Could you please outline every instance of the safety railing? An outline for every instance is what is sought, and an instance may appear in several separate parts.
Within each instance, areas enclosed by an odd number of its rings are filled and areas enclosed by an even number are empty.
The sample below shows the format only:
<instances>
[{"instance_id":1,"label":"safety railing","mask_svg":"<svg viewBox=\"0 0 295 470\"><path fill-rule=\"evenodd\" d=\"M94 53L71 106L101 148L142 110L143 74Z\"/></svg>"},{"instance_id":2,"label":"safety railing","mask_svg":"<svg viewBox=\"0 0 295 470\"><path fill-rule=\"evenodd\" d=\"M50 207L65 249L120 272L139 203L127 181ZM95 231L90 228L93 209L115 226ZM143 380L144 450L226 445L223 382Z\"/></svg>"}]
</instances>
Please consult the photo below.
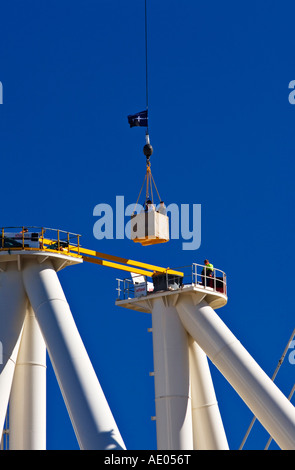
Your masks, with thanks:
<instances>
[{"instance_id":1,"label":"safety railing","mask_svg":"<svg viewBox=\"0 0 295 470\"><path fill-rule=\"evenodd\" d=\"M119 292L117 296L118 300L124 300L130 298L134 298L135 296L135 291L133 282L129 279L121 279L117 278L116 280L118 284L117 285L116 291ZM144 281L143 285L146 285L146 281Z\"/></svg>"},{"instance_id":2,"label":"safety railing","mask_svg":"<svg viewBox=\"0 0 295 470\"><path fill-rule=\"evenodd\" d=\"M184 273L183 277L162 273L154 275L151 282L144 276L138 275L132 275L132 279L128 278L122 279L117 279L117 300L124 300L132 298L144 296L161 291L182 289L186 286L197 286L202 289L227 295L227 283L226 274L221 270L214 268L210 270L204 265L193 263L192 265L176 268L175 269Z\"/></svg>"},{"instance_id":3,"label":"safety railing","mask_svg":"<svg viewBox=\"0 0 295 470\"><path fill-rule=\"evenodd\" d=\"M80 245L80 239L81 235L61 230L44 227L28 226L17 227L4 227L0 228L0 251L37 250L59 252L66 252L66 254L77 256L79 255ZM76 253L71 253L72 250Z\"/></svg>"}]
</instances>

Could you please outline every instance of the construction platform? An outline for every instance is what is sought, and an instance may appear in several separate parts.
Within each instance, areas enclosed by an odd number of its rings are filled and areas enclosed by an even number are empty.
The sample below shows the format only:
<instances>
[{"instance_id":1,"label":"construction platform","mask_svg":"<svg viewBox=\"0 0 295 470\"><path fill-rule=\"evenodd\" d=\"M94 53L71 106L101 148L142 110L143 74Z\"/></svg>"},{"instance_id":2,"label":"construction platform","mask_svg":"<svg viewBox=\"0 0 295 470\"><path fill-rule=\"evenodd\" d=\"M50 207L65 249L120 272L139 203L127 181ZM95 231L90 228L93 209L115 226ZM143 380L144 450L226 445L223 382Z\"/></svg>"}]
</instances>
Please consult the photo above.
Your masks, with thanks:
<instances>
[{"instance_id":1,"label":"construction platform","mask_svg":"<svg viewBox=\"0 0 295 470\"><path fill-rule=\"evenodd\" d=\"M160 297L164 298L168 305L176 305L179 295L190 295L194 297L197 303L203 300L214 309L218 309L226 305L228 299L227 294L227 280L226 275L223 271L214 268L213 277L208 277L203 274L204 266L196 263L191 264L193 265L174 269L177 271L183 271L183 277L165 274L153 276L153 282L148 281L144 276L137 275L133 275L131 280L127 278L123 279L117 279L117 296L116 305L141 312L152 313L152 308L153 300Z\"/></svg>"}]
</instances>

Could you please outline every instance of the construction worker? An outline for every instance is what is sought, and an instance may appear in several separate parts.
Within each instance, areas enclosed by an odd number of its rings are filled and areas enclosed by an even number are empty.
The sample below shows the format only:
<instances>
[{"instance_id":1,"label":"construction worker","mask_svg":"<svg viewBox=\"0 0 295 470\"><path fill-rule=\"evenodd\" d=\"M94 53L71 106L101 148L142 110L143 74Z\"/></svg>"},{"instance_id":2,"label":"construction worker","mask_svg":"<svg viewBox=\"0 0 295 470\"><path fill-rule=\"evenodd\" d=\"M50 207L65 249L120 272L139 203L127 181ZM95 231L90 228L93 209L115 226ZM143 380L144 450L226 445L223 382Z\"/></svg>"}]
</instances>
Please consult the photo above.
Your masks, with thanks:
<instances>
[{"instance_id":1,"label":"construction worker","mask_svg":"<svg viewBox=\"0 0 295 470\"><path fill-rule=\"evenodd\" d=\"M202 282L201 283L206 286L210 286L210 280L207 279L213 277L214 268L213 264L209 263L209 260L207 259L204 260L204 265L205 265L201 273L202 278Z\"/></svg>"}]
</instances>

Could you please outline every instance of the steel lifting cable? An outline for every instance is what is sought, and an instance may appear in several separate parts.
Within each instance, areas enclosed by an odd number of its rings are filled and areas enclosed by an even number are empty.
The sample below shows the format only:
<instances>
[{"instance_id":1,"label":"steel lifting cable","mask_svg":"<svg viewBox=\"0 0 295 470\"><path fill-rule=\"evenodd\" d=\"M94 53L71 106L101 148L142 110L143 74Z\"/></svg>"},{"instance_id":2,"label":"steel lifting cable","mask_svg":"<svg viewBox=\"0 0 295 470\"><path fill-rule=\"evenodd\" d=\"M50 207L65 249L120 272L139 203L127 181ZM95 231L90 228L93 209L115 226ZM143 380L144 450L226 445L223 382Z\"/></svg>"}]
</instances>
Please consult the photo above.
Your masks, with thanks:
<instances>
[{"instance_id":1,"label":"steel lifting cable","mask_svg":"<svg viewBox=\"0 0 295 470\"><path fill-rule=\"evenodd\" d=\"M145 183L146 181L146 197L145 202L148 200L149 196L149 191L150 189L152 203L154 203L153 198L153 191L152 184L154 184L158 198L159 198L159 202L161 202L161 198L159 193L153 176L150 168L150 164L151 163L147 164L147 170L141 187L134 209L132 213L132 217L133 216L140 197Z\"/></svg>"},{"instance_id":2,"label":"steel lifting cable","mask_svg":"<svg viewBox=\"0 0 295 470\"><path fill-rule=\"evenodd\" d=\"M150 167L150 162L147 166L147 183L146 196L146 200L148 199L149 195L148 187L149 188L150 186L151 197L152 203L154 203L153 196L153 185L154 185L159 201L160 202L161 202L161 198L158 190L153 176Z\"/></svg>"},{"instance_id":3,"label":"steel lifting cable","mask_svg":"<svg viewBox=\"0 0 295 470\"><path fill-rule=\"evenodd\" d=\"M151 175L151 171L149 166L149 172L150 188L151 196L152 204L154 203L153 196L152 182Z\"/></svg>"},{"instance_id":4,"label":"steel lifting cable","mask_svg":"<svg viewBox=\"0 0 295 470\"><path fill-rule=\"evenodd\" d=\"M153 183L159 199L159 203L161 200L160 195L156 186L155 181L151 172L149 160L147 158L147 168L145 177L137 199L132 215L133 216L141 194L144 185L146 180L146 198L145 203L149 197L149 191L150 189L152 204L153 202L153 190L152 185ZM148 33L147 10L147 0L145 0L145 55L146 77L146 108L148 112L148 97L149 99L148 92ZM147 121L147 129L146 134L148 138L149 136L148 119Z\"/></svg>"},{"instance_id":5,"label":"steel lifting cable","mask_svg":"<svg viewBox=\"0 0 295 470\"><path fill-rule=\"evenodd\" d=\"M151 166L147 165L146 176L147 180L146 185L146 197L145 201L146 203L149 197L149 192L150 176L150 167Z\"/></svg>"},{"instance_id":6,"label":"steel lifting cable","mask_svg":"<svg viewBox=\"0 0 295 470\"><path fill-rule=\"evenodd\" d=\"M148 43L147 22L147 0L145 0L145 53L146 79L146 108L148 111ZM147 201L148 189L148 166L150 165L147 165L147 171L138 196L132 215L133 216L140 197L145 181L147 180L146 185L147 183L146 190L146 199ZM148 135L149 134L148 125L148 119L147 122L147 129L146 134Z\"/></svg>"},{"instance_id":7,"label":"steel lifting cable","mask_svg":"<svg viewBox=\"0 0 295 470\"><path fill-rule=\"evenodd\" d=\"M146 70L146 108L148 111L148 104L149 106L148 100L149 96L148 95L148 31L147 10L147 0L145 0L145 50ZM152 174L150 168L150 163L149 165L149 169L151 180L151 192L152 190L152 183L153 181L160 203L161 199L159 193ZM148 122L147 120L147 135L149 135Z\"/></svg>"},{"instance_id":8,"label":"steel lifting cable","mask_svg":"<svg viewBox=\"0 0 295 470\"><path fill-rule=\"evenodd\" d=\"M146 174L140 190L136 203L134 209L132 213L132 217L133 216L137 205L142 191L145 181L147 177L147 174Z\"/></svg>"},{"instance_id":9,"label":"steel lifting cable","mask_svg":"<svg viewBox=\"0 0 295 470\"><path fill-rule=\"evenodd\" d=\"M148 111L148 40L147 21L147 0L145 0L145 49L146 75L146 108ZM148 120L147 123L147 134L149 134L148 127Z\"/></svg>"},{"instance_id":10,"label":"steel lifting cable","mask_svg":"<svg viewBox=\"0 0 295 470\"><path fill-rule=\"evenodd\" d=\"M151 177L155 187L159 200L159 202L161 202L161 198L159 194L158 190L153 177L152 173L151 172Z\"/></svg>"}]
</instances>

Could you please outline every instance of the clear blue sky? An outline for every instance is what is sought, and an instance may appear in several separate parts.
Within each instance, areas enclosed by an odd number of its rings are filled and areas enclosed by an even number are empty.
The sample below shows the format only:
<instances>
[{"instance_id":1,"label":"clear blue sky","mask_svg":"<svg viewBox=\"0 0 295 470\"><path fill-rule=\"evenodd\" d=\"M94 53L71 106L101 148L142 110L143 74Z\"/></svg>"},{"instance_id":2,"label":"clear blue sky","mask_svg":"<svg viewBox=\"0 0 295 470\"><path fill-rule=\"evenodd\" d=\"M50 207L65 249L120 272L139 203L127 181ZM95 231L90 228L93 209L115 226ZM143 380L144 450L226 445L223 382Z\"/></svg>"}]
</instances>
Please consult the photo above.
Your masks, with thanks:
<instances>
[{"instance_id":1,"label":"clear blue sky","mask_svg":"<svg viewBox=\"0 0 295 470\"><path fill-rule=\"evenodd\" d=\"M0 107L1 196L0 225L36 225L59 228L83 234L82 245L99 251L166 266L181 266L207 259L228 274L229 304L219 311L221 317L266 372L271 376L294 328L294 204L295 106L288 102L288 83L295 78L294 1L288 0L282 3L263 1L236 2L232 0L204 2L172 0L148 0L149 34L149 117L151 142L153 146L152 169L159 190L166 203L202 204L202 243L197 251L183 251L181 239L156 247L140 247L128 240L96 240L93 235L93 208L100 203L115 205L116 195L124 195L126 205L135 202L144 176L145 160L143 155L144 129L129 129L127 115L145 109L144 0L26 1L15 0L1 5L0 26L0 80L3 86L3 103ZM150 316L116 307L116 279L122 272L85 264L61 271L60 278L80 332L128 449L155 449L154 395L152 345ZM238 448L252 418L251 413L212 364L211 369L221 412L231 449ZM74 449L78 446L48 359L48 449ZM287 396L294 384L295 367L286 359L275 381ZM269 436L257 422L245 448L263 448Z\"/></svg>"}]
</instances>

